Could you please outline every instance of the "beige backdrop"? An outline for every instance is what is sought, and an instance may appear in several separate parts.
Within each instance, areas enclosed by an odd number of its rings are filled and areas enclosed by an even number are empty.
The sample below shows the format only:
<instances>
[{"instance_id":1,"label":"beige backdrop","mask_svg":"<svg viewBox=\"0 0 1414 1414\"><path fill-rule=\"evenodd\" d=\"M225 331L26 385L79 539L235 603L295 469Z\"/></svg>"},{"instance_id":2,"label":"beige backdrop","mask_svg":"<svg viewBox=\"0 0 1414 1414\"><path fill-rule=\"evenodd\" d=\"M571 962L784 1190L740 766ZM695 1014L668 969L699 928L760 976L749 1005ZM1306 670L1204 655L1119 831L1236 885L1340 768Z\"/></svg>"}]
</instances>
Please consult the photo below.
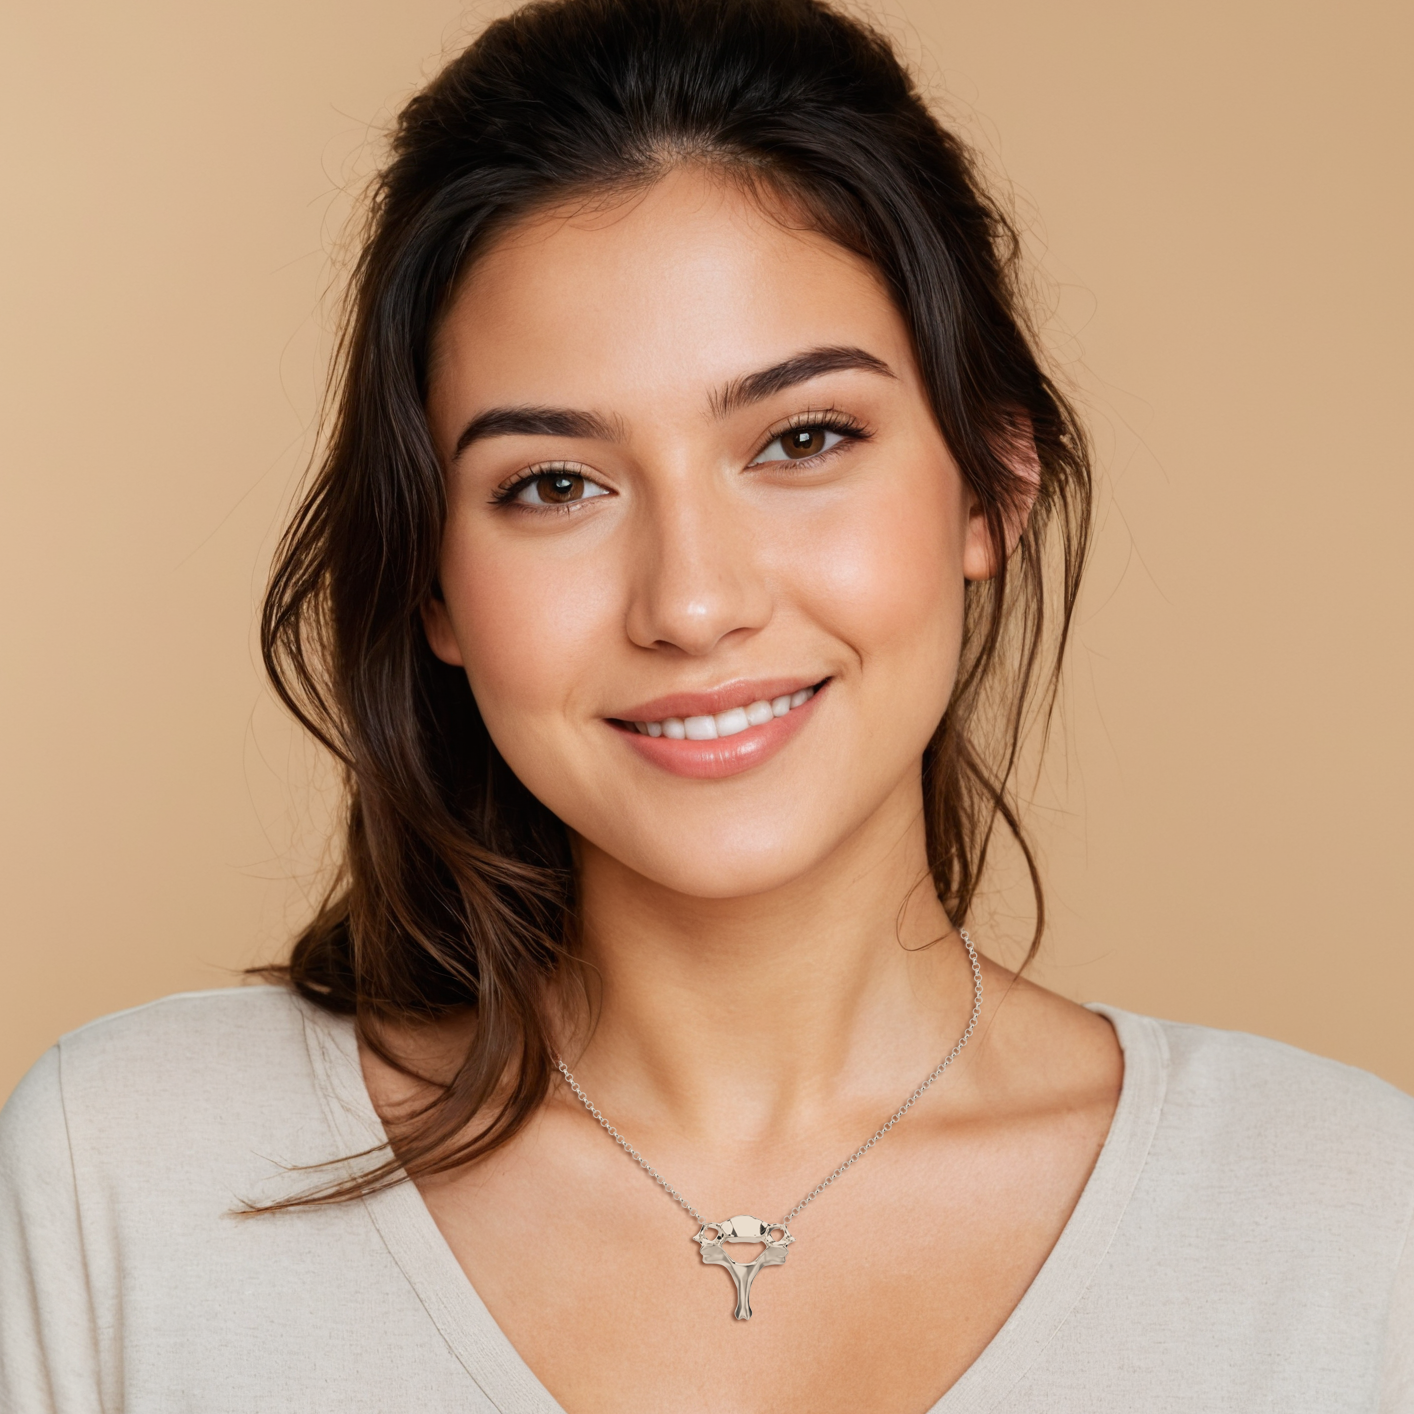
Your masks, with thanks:
<instances>
[{"instance_id":1,"label":"beige backdrop","mask_svg":"<svg viewBox=\"0 0 1414 1414\"><path fill-rule=\"evenodd\" d=\"M948 110L1005 176L1035 252L1054 354L1090 412L1104 469L1099 543L1068 680L1068 750L1054 755L1036 797L1057 914L1041 976L1068 993L1205 1023L1254 1029L1370 1068L1414 1090L1413 966L1405 907L1411 834L1410 360L1409 5L1393 0L1185 0L892 0L887 20ZM273 955L306 906L326 805L316 762L269 702L254 660L251 625L272 542L310 448L337 233L389 113L477 21L453 0L14 0L0 36L0 103L4 103L3 544L4 937L0 937L0 1096L65 1028L174 990L228 984L242 965ZM1003 894L981 920L991 945L1023 926Z\"/></svg>"}]
</instances>

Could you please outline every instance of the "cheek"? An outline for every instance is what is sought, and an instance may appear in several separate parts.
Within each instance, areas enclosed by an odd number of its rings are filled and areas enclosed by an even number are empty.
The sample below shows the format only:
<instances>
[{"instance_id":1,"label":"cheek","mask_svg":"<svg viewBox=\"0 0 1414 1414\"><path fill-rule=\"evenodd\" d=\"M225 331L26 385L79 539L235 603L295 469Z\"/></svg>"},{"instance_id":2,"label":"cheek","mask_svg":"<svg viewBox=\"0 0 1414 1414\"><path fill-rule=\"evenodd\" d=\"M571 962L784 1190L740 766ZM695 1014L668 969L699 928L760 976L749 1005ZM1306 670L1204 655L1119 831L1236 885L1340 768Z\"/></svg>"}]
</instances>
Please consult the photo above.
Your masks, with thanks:
<instances>
[{"instance_id":1,"label":"cheek","mask_svg":"<svg viewBox=\"0 0 1414 1414\"><path fill-rule=\"evenodd\" d=\"M497 535L479 535L455 521L448 526L442 564L442 583L470 683L489 730L498 743L526 735L539 735L565 719L565 710L603 638L605 625L613 620L617 595L602 563L587 564L584 555L546 553L545 545Z\"/></svg>"},{"instance_id":2,"label":"cheek","mask_svg":"<svg viewBox=\"0 0 1414 1414\"><path fill-rule=\"evenodd\" d=\"M935 455L920 455L912 460L913 472L889 477L876 493L837 508L811 539L808 556L800 556L800 571L810 584L810 595L824 610L833 632L853 649L862 665L865 690L904 690L916 696L924 713L941 712L951 691L961 637L964 588L962 557L965 514L958 473Z\"/></svg>"}]
</instances>

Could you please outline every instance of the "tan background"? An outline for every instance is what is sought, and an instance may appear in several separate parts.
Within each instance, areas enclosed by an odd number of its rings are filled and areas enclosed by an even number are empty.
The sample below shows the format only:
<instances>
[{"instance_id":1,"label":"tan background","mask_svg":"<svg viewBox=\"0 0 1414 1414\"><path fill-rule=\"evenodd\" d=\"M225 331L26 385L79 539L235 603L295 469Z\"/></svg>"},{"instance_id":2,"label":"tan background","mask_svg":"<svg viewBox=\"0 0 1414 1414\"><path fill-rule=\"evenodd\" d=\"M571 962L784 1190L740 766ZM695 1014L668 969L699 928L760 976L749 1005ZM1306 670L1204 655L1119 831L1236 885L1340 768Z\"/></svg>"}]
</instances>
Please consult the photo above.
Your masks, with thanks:
<instances>
[{"instance_id":1,"label":"tan background","mask_svg":"<svg viewBox=\"0 0 1414 1414\"><path fill-rule=\"evenodd\" d=\"M1409 923L1412 769L1410 377L1409 6L1394 0L1193 0L891 0L888 22L951 112L1008 180L1044 275L1040 288L1057 357L1090 412L1105 473L1099 543L1069 679L1067 751L1054 755L1037 797L1057 916L1041 975L1066 992L1196 1021L1257 1030L1370 1068L1414 1090ZM316 762L268 701L252 653L252 617L274 536L310 448L336 235L389 112L476 21L452 0L16 1L3 20L3 459L3 933L0 937L0 1096L63 1029L173 990L227 984L241 965L272 955L306 906L326 805ZM1001 898L983 921L988 944L1022 927Z\"/></svg>"}]
</instances>

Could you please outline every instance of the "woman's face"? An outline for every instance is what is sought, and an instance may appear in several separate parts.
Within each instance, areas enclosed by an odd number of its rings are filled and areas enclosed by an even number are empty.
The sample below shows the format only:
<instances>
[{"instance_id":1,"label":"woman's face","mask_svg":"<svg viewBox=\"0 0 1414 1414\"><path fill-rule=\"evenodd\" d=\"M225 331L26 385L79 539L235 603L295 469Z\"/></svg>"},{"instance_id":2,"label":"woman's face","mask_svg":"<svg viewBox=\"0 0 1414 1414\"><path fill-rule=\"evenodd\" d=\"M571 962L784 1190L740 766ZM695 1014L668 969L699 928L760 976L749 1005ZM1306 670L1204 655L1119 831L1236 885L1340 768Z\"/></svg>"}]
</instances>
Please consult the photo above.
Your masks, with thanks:
<instances>
[{"instance_id":1,"label":"woman's face","mask_svg":"<svg viewBox=\"0 0 1414 1414\"><path fill-rule=\"evenodd\" d=\"M960 650L964 581L989 572L983 522L931 415L903 320L870 266L814 232L785 229L733 185L702 171L678 170L642 194L602 211L549 215L518 226L473 267L439 332L429 402L432 430L448 476L448 516L441 561L442 598L424 614L433 651L464 669L492 738L516 775L585 842L660 885L701 898L757 894L805 875L873 821L918 817L921 754L948 703Z\"/></svg>"}]
</instances>

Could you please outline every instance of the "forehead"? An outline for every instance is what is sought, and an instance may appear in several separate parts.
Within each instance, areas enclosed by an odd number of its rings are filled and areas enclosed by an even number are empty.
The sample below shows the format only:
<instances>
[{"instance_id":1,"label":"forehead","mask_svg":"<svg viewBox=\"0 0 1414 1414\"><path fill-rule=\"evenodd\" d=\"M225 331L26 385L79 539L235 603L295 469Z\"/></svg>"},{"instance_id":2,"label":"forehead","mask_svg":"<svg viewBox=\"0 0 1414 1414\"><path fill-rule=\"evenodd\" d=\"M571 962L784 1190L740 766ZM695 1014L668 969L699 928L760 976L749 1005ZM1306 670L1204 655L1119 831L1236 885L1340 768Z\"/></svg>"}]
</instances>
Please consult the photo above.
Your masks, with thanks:
<instances>
[{"instance_id":1,"label":"forehead","mask_svg":"<svg viewBox=\"0 0 1414 1414\"><path fill-rule=\"evenodd\" d=\"M735 183L701 170L678 169L646 190L605 206L546 213L513 228L480 258L464 280L438 334L432 373L432 412L450 401L459 415L470 401L487 404L538 402L614 408L672 399L702 400L708 390L806 348L843 345L865 348L901 372L913 364L904 324L873 266L816 231L786 225Z\"/></svg>"}]
</instances>

